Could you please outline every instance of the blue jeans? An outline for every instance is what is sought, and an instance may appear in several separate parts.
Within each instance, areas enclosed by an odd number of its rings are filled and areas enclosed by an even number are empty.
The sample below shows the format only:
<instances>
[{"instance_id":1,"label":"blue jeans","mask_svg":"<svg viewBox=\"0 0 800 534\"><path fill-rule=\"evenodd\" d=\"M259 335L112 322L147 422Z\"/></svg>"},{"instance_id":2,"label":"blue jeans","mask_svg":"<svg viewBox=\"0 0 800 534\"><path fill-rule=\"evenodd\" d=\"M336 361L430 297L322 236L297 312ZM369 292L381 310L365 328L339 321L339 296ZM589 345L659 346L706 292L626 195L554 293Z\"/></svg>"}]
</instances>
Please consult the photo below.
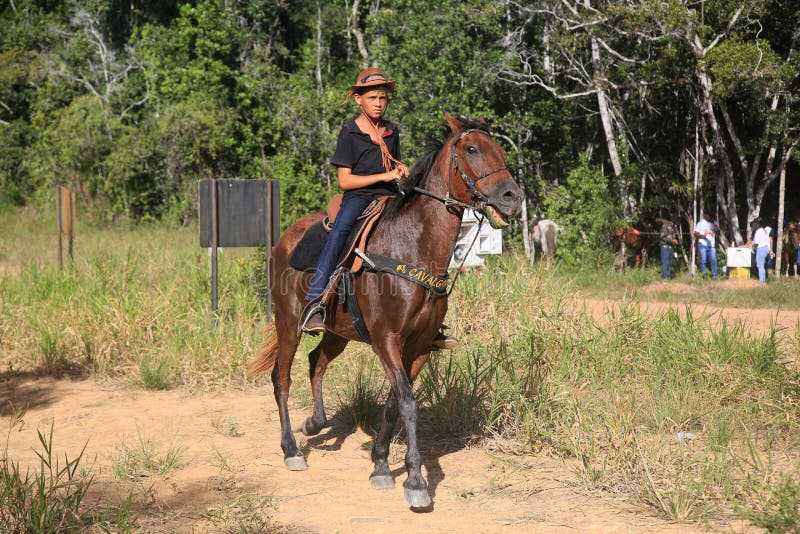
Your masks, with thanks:
<instances>
[{"instance_id":1,"label":"blue jeans","mask_svg":"<svg viewBox=\"0 0 800 534\"><path fill-rule=\"evenodd\" d=\"M662 245L660 249L662 272L662 278L669 279L671 275L671 267L673 259L674 250L672 246Z\"/></svg>"},{"instance_id":2,"label":"blue jeans","mask_svg":"<svg viewBox=\"0 0 800 534\"><path fill-rule=\"evenodd\" d=\"M769 247L760 247L756 249L756 264L758 271L759 282L766 282L766 261L769 254Z\"/></svg>"},{"instance_id":3,"label":"blue jeans","mask_svg":"<svg viewBox=\"0 0 800 534\"><path fill-rule=\"evenodd\" d=\"M718 276L716 252L715 247L710 246L699 245L700 259L700 272L705 275L706 271L706 263L709 262L712 276L716 279Z\"/></svg>"},{"instance_id":4,"label":"blue jeans","mask_svg":"<svg viewBox=\"0 0 800 534\"><path fill-rule=\"evenodd\" d=\"M333 271L336 266L339 256L346 243L348 237L358 218L370 203L372 199L355 197L344 199L328 236L319 257L317 265L305 298L306 301L311 301L320 296L324 290Z\"/></svg>"}]
</instances>

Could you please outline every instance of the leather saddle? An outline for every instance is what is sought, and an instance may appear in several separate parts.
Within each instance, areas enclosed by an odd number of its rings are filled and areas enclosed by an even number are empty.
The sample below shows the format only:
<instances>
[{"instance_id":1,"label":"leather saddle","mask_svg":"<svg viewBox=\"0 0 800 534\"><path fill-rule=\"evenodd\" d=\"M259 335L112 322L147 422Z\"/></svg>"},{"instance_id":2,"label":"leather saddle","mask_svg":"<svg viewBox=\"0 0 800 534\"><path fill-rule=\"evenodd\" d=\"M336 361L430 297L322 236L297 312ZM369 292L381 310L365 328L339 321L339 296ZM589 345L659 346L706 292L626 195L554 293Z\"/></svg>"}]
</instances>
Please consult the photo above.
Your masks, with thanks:
<instances>
[{"instance_id":1,"label":"leather saddle","mask_svg":"<svg viewBox=\"0 0 800 534\"><path fill-rule=\"evenodd\" d=\"M290 265L295 269L308 272L314 270L320 253L341 206L343 195L338 193L330 199L327 206L325 218L319 223L311 227L297 245L290 259ZM370 203L359 217L337 262L337 266L344 266L351 272L357 272L363 267L363 259L355 253L356 248L363 254L369 235L382 214L388 200L394 197L388 196L382 196Z\"/></svg>"}]
</instances>

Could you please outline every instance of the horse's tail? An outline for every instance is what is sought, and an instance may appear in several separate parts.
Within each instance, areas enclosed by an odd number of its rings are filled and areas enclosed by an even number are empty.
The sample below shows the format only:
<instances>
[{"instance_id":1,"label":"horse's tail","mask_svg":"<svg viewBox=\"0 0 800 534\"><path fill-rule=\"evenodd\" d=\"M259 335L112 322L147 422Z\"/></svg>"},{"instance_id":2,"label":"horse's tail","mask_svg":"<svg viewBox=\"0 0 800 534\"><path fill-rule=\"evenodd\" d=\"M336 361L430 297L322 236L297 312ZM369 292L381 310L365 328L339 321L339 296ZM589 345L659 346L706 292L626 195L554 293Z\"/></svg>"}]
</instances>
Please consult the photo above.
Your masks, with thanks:
<instances>
[{"instance_id":1,"label":"horse's tail","mask_svg":"<svg viewBox=\"0 0 800 534\"><path fill-rule=\"evenodd\" d=\"M274 365L276 360L278 345L277 333L273 326L263 349L257 358L248 365L247 374L251 376L271 369Z\"/></svg>"}]
</instances>

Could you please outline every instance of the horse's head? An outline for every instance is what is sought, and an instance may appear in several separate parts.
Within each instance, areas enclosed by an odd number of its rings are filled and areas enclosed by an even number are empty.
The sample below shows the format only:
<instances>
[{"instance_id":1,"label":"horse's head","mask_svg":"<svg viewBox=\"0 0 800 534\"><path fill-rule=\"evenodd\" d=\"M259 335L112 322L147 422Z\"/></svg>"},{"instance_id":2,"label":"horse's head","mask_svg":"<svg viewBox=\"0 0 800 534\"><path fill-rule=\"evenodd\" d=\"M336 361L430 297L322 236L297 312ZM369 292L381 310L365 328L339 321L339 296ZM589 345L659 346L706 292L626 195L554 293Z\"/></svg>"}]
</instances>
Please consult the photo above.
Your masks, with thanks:
<instances>
[{"instance_id":1,"label":"horse's head","mask_svg":"<svg viewBox=\"0 0 800 534\"><path fill-rule=\"evenodd\" d=\"M471 205L486 215L492 227L501 228L508 225L508 218L520 214L523 198L523 194L505 164L505 151L492 137L487 126L482 122L467 122L446 114L446 120L452 131L446 143L449 144L451 172L455 171L456 179L451 176L449 187L450 195L456 200Z\"/></svg>"}]
</instances>

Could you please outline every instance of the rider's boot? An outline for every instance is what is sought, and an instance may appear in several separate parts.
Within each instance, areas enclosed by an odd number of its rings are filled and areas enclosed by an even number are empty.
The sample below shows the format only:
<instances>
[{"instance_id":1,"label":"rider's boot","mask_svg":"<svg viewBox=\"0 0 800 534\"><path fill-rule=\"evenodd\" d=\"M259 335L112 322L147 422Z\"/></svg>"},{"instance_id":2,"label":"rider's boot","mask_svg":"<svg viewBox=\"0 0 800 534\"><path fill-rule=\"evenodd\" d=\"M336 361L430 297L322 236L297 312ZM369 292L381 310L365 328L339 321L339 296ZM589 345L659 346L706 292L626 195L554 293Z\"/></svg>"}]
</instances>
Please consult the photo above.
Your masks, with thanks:
<instances>
[{"instance_id":1,"label":"rider's boot","mask_svg":"<svg viewBox=\"0 0 800 534\"><path fill-rule=\"evenodd\" d=\"M300 324L300 331L315 335L325 330L325 306L318 300L314 300L307 304L301 315Z\"/></svg>"},{"instance_id":2,"label":"rider's boot","mask_svg":"<svg viewBox=\"0 0 800 534\"><path fill-rule=\"evenodd\" d=\"M442 324L433 341L432 350L452 349L456 347L458 343L458 339L452 336L447 335L444 330L450 328L446 325Z\"/></svg>"}]
</instances>

